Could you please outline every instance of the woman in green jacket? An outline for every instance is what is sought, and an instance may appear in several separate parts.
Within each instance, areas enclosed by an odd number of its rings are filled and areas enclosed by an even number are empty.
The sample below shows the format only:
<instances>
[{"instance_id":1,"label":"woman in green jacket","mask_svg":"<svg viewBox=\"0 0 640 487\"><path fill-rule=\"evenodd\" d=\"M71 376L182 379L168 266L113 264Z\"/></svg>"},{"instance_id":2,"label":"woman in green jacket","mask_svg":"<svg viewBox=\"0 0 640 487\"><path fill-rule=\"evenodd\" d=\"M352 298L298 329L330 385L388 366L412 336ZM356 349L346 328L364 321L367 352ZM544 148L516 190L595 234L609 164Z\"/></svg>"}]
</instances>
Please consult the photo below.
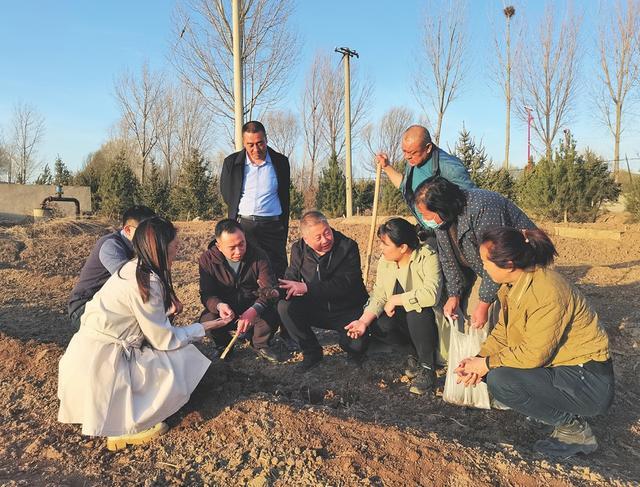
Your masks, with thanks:
<instances>
[{"instance_id":1,"label":"woman in green jacket","mask_svg":"<svg viewBox=\"0 0 640 487\"><path fill-rule=\"evenodd\" d=\"M377 233L383 255L378 262L375 285L361 317L345 327L350 337L355 339L363 335L370 326L376 321L376 334L384 339L398 332L408 338L413 348L413 354L408 357L406 375L413 379L410 391L416 394L423 394L432 389L435 383L434 363L437 343L437 331L433 307L437 303L441 284L441 274L440 265L436 254L429 246L420 244L415 227L403 218L392 218L380 226Z\"/></svg>"},{"instance_id":2,"label":"woman in green jacket","mask_svg":"<svg viewBox=\"0 0 640 487\"><path fill-rule=\"evenodd\" d=\"M556 271L548 267L556 254L554 245L543 231L537 229L525 230L503 227L484 232L479 252L484 268L494 282L502 284L498 297L502 307L499 320L477 356L463 359L456 370L458 381L468 385L475 385L485 378L491 395L507 407L555 427L550 439L537 441L533 449L549 456L567 457L579 453L590 453L598 449L595 436L584 418L606 413L612 402L614 393L614 378L606 332L599 323L597 315L586 301L584 296Z\"/></svg>"}]
</instances>

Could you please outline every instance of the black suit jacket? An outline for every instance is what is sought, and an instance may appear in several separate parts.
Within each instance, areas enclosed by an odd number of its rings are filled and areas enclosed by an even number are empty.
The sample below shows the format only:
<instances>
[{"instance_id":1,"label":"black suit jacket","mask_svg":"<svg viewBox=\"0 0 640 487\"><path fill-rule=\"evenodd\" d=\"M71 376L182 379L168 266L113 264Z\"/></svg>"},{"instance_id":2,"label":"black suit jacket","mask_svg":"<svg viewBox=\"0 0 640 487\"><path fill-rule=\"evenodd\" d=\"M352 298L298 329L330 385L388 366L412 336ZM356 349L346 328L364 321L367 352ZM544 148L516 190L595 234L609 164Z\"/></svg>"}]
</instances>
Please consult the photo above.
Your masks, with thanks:
<instances>
[{"instance_id":1,"label":"black suit jacket","mask_svg":"<svg viewBox=\"0 0 640 487\"><path fill-rule=\"evenodd\" d=\"M246 149L227 156L224 161L220 178L220 190L224 200L227 205L229 218L236 219L238 215L238 208L241 196L244 174L244 165L246 161ZM289 192L290 182L290 167L288 158L268 147L268 152L275 170L278 184L278 195L282 210L281 219L286 231L288 231L290 206L290 196Z\"/></svg>"}]
</instances>

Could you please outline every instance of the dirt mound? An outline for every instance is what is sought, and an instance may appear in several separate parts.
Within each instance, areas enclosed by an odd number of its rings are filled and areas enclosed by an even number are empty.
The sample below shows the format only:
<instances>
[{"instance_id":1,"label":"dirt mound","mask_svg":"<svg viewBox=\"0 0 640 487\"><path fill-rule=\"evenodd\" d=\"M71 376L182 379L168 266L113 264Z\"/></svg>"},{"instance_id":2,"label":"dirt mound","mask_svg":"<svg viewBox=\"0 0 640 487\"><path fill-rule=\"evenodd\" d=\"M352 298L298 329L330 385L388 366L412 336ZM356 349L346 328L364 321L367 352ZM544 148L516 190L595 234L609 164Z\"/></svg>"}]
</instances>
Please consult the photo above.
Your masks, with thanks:
<instances>
[{"instance_id":1,"label":"dirt mound","mask_svg":"<svg viewBox=\"0 0 640 487\"><path fill-rule=\"evenodd\" d=\"M81 266L98 237L114 229L106 222L68 221L0 229L0 394L0 484L17 485L284 485L554 485L637 485L640 474L637 447L640 442L640 388L637 364L640 335L640 310L636 304L640 288L640 226L618 227L625 232L622 241L557 239L559 268L589 296L610 335L617 380L617 396L609 414L592 422L601 447L594 455L552 463L532 453L530 444L549 433L548 429L510 411L477 411L451 406L436 398L410 395L403 375L404 355L379 349L359 370L347 362L332 333L319 333L326 354L324 362L312 374L300 375L294 367L302 358L296 353L280 366L258 360L250 346L242 343L231 362L219 362L210 340L197 346L214 362L188 404L169 420L171 431L155 443L114 453L106 451L103 439L82 437L77 426L57 424L57 363L73 332L66 315L66 302ZM211 238L214 222L178 223L182 246L173 270L177 293L186 306L178 324L193 322L200 312L197 259ZM356 221L337 219L331 224L358 242L364 257L369 220ZM290 241L297 237L297 224L291 225ZM377 246L372 261L373 270L379 253ZM590 223L582 228L602 228Z\"/></svg>"}]
</instances>

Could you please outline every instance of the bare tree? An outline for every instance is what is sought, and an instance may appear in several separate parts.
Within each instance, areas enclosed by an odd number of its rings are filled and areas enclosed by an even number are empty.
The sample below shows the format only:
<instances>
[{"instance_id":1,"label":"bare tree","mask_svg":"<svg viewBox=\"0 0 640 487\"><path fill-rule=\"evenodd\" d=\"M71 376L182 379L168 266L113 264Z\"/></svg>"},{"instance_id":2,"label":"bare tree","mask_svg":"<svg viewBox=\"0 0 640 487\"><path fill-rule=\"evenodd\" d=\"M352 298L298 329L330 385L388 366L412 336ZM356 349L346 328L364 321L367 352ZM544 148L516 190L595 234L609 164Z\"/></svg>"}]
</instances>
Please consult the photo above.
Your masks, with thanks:
<instances>
[{"instance_id":1,"label":"bare tree","mask_svg":"<svg viewBox=\"0 0 640 487\"><path fill-rule=\"evenodd\" d=\"M303 127L305 155L309 162L308 181L310 188L315 186L316 167L319 165L323 155L321 142L322 138L322 107L321 102L323 81L321 77L321 54L317 53L311 65L306 77L302 98L301 108L303 121L302 125Z\"/></svg>"},{"instance_id":2,"label":"bare tree","mask_svg":"<svg viewBox=\"0 0 640 487\"><path fill-rule=\"evenodd\" d=\"M8 183L10 179L11 158L11 153L9 145L5 141L2 131L0 129L0 175L5 174L5 178Z\"/></svg>"},{"instance_id":3,"label":"bare tree","mask_svg":"<svg viewBox=\"0 0 640 487\"><path fill-rule=\"evenodd\" d=\"M179 95L173 86L167 86L162 95L162 99L156 112L156 117L154 121L158 140L157 147L162 156L163 165L167 181L171 184L173 176L173 170L177 160L178 160L179 148L177 133L178 127L178 114L177 99Z\"/></svg>"},{"instance_id":4,"label":"bare tree","mask_svg":"<svg viewBox=\"0 0 640 487\"><path fill-rule=\"evenodd\" d=\"M609 129L614 139L614 177L618 182L620 167L620 142L623 129L623 115L627 113L629 106L626 102L638 101L628 96L637 85L640 80L640 49L638 32L640 32L640 2L636 0L617 0L614 5L607 4L604 13L609 15L600 25L600 29L598 43L600 67L599 77L602 85L596 96L596 102L600 111L600 116L602 120Z\"/></svg>"},{"instance_id":5,"label":"bare tree","mask_svg":"<svg viewBox=\"0 0 640 487\"><path fill-rule=\"evenodd\" d=\"M157 112L155 123L158 136L158 149L161 154L168 182L172 182L179 166L191 153L194 148L203 155L208 149L208 142L211 123L211 117L200 95L187 84L182 84L177 88L168 86L164 91Z\"/></svg>"},{"instance_id":6,"label":"bare tree","mask_svg":"<svg viewBox=\"0 0 640 487\"><path fill-rule=\"evenodd\" d=\"M8 172L8 179L10 183L15 175L15 182L19 184L26 184L27 181L39 167L41 163L37 161L37 151L45 132L45 122L43 117L37 112L33 106L23 103L19 103L14 106L13 117L11 123L12 136L11 137L10 147L11 161Z\"/></svg>"},{"instance_id":7,"label":"bare tree","mask_svg":"<svg viewBox=\"0 0 640 487\"><path fill-rule=\"evenodd\" d=\"M459 95L460 87L467 68L466 60L467 44L466 23L464 15L465 7L459 2L451 1L441 4L432 0L427 8L423 25L423 35L420 53L417 56L417 70L414 75L413 93L430 121L433 121L429 113L432 109L437 115L433 136L435 143L439 143L444 115L449 106Z\"/></svg>"},{"instance_id":8,"label":"bare tree","mask_svg":"<svg viewBox=\"0 0 640 487\"><path fill-rule=\"evenodd\" d=\"M177 134L179 149L179 157L180 163L188 158L194 149L204 155L209 149L212 121L210 114L202 97L198 91L194 90L188 85L183 85L180 90L180 95L178 98L178 111Z\"/></svg>"},{"instance_id":9,"label":"bare tree","mask_svg":"<svg viewBox=\"0 0 640 487\"><path fill-rule=\"evenodd\" d=\"M290 111L270 111L262 119L268 134L269 145L290 159L300 135L300 128L298 118Z\"/></svg>"},{"instance_id":10,"label":"bare tree","mask_svg":"<svg viewBox=\"0 0 640 487\"><path fill-rule=\"evenodd\" d=\"M532 126L534 133L544 145L547 157L551 156L553 142L559 131L570 119L575 105L573 101L577 88L578 62L578 37L581 21L568 11L563 20L549 4L541 21L538 36L533 38L530 33L528 43L530 47L527 57L519 62L516 75L518 87L517 100L517 114L525 123L528 117L525 105L532 108Z\"/></svg>"},{"instance_id":11,"label":"bare tree","mask_svg":"<svg viewBox=\"0 0 640 487\"><path fill-rule=\"evenodd\" d=\"M315 60L318 64L318 69L314 72L319 76L320 92L320 130L323 140L329 154L335 154L339 159L342 155L345 147L344 124L345 119L344 90L344 70L340 64L333 64L328 56L320 55ZM355 146L359 133L370 103L373 90L371 81L366 78L359 76L357 69L351 68L351 122L352 146Z\"/></svg>"},{"instance_id":12,"label":"bare tree","mask_svg":"<svg viewBox=\"0 0 640 487\"><path fill-rule=\"evenodd\" d=\"M234 101L233 92L233 64L231 2L227 0L185 0L184 4L176 10L174 30L177 39L173 50L172 61L184 80L202 94L212 112L224 122L229 137L233 140ZM293 9L293 2L289 0L245 0L241 5L240 20L243 27L242 54L244 85L244 115L250 119L254 118L257 111L268 109L281 98L284 88L291 79L291 72L296 63L299 50L296 34L292 31L289 22Z\"/></svg>"},{"instance_id":13,"label":"bare tree","mask_svg":"<svg viewBox=\"0 0 640 487\"><path fill-rule=\"evenodd\" d=\"M391 107L382 117L378 125L368 124L363 131L363 137L367 150L372 156L379 152L383 152L387 154L391 163L396 164L403 160L403 154L401 144L403 135L407 128L411 125L414 120L414 114L409 108L403 107ZM375 164L372 157L372 164L371 168L375 171Z\"/></svg>"},{"instance_id":14,"label":"bare tree","mask_svg":"<svg viewBox=\"0 0 640 487\"><path fill-rule=\"evenodd\" d=\"M142 68L140 78L125 72L115 84L115 96L121 108L124 126L129 135L137 142L139 162L141 166L141 180L144 184L147 163L158 141L158 115L163 99L163 87L164 81L162 75L150 72L148 65L145 63Z\"/></svg>"},{"instance_id":15,"label":"bare tree","mask_svg":"<svg viewBox=\"0 0 640 487\"><path fill-rule=\"evenodd\" d=\"M493 38L495 53L495 67L492 78L501 89L503 93L506 107L505 120L505 153L503 165L505 169L509 169L510 153L510 136L511 114L511 104L513 97L511 78L513 64L511 60L519 55L519 46L517 42L515 52L512 51L511 30L511 20L515 13L515 8L512 6L508 6L503 9L505 20L504 41L500 40L496 33Z\"/></svg>"}]
</instances>

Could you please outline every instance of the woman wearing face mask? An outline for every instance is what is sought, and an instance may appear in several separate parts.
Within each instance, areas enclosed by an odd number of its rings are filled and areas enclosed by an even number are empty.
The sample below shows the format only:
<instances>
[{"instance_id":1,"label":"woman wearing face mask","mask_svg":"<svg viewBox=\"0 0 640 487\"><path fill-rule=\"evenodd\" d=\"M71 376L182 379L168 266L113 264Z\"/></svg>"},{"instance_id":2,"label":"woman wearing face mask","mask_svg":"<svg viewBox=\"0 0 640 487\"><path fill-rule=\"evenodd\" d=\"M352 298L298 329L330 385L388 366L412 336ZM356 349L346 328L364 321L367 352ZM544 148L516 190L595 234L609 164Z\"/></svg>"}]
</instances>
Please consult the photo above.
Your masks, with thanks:
<instances>
[{"instance_id":1,"label":"woman wearing face mask","mask_svg":"<svg viewBox=\"0 0 640 487\"><path fill-rule=\"evenodd\" d=\"M421 245L417 236L415 226L401 218L393 218L380 226L377 233L380 240L382 255L377 265L376 281L368 302L360 318L345 327L350 337L356 339L363 335L368 327L375 322L376 335L384 340L398 333L408 339L414 352L408 357L406 375L413 379L409 392L423 395L435 386L435 355L438 339L433 307L437 303L441 281L441 274L437 255L428 245Z\"/></svg>"},{"instance_id":2,"label":"woman wearing face mask","mask_svg":"<svg viewBox=\"0 0 640 487\"><path fill-rule=\"evenodd\" d=\"M205 331L226 325L224 320L207 321L182 327L173 327L167 316L174 312L177 299L172 285L171 268L178 249L177 231L171 222L159 217L152 217L141 221L135 233L133 244L137 258L123 265L87 303L79 331L73 336L59 364L58 396L60 400L58 420L64 423L81 423L83 435L106 436L108 450L117 450L132 444L144 443L166 432L168 428L164 420L184 405L209 366L211 362L190 343L205 337Z\"/></svg>"},{"instance_id":3,"label":"woman wearing face mask","mask_svg":"<svg viewBox=\"0 0 640 487\"><path fill-rule=\"evenodd\" d=\"M585 418L605 413L611 405L614 394L614 377L606 332L600 324L597 315L580 291L576 289L560 274L549 267L556 253L555 247L546 234L540 230L522 230L502 227L486 232L481 239L480 254L485 269L495 283L502 284L499 295L502 310L499 321L476 357L464 358L457 368L458 382L472 387L485 377L490 393L500 402L518 412L555 427L550 438L535 443L534 450L549 456L568 457L578 453L591 453L597 449L596 439Z\"/></svg>"},{"instance_id":4,"label":"woman wearing face mask","mask_svg":"<svg viewBox=\"0 0 640 487\"><path fill-rule=\"evenodd\" d=\"M472 326L480 329L487 323L491 304L495 301L499 285L493 281L483 268L479 252L480 238L486 230L497 227L512 227L520 229L535 229L535 225L524 212L508 199L498 193L481 189L463 189L439 176L427 179L415 190L416 207L421 214L426 225L435 230L438 254L443 271L447 297L443 310L445 315L457 319L457 310L461 308L464 313L468 307ZM472 286L478 277L482 280L478 286Z\"/></svg>"}]
</instances>

